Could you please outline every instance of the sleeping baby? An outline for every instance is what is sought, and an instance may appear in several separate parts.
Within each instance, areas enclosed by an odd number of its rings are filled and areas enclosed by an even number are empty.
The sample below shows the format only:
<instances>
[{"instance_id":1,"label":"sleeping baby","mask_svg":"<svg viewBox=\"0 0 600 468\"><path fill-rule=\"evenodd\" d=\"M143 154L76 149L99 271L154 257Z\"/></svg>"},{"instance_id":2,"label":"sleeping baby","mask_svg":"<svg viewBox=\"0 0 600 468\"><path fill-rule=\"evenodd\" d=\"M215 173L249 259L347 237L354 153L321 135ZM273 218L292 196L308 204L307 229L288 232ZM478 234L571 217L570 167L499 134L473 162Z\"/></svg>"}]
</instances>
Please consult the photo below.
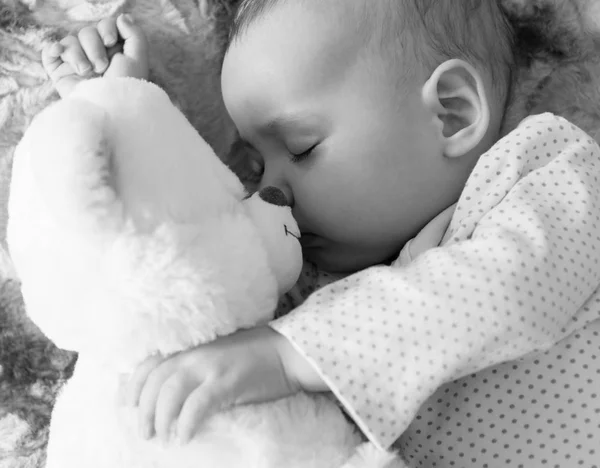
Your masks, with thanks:
<instances>
[{"instance_id":1,"label":"sleeping baby","mask_svg":"<svg viewBox=\"0 0 600 468\"><path fill-rule=\"evenodd\" d=\"M600 382L597 360L600 310L600 182L600 148L587 134L564 119L550 114L530 116L504 138L500 133L511 83L513 32L496 0L381 1L353 0L243 0L236 13L222 70L222 88L225 105L245 144L259 186L276 186L286 194L302 232L303 253L307 262L342 279L321 282L322 276L309 273L292 310L270 323L165 359L155 358L143 363L128 383L128 402L138 408L140 429L146 437L165 437L172 423L184 442L210 413L236 405L273 400L299 391L330 392L368 439L382 449L396 446L413 466L598 466L599 405L596 395ZM81 81L96 75L147 77L149 48L142 30L130 17L122 16L88 27L43 50L43 64L62 97ZM116 53L113 46L120 38L124 45Z\"/></svg>"}]
</instances>

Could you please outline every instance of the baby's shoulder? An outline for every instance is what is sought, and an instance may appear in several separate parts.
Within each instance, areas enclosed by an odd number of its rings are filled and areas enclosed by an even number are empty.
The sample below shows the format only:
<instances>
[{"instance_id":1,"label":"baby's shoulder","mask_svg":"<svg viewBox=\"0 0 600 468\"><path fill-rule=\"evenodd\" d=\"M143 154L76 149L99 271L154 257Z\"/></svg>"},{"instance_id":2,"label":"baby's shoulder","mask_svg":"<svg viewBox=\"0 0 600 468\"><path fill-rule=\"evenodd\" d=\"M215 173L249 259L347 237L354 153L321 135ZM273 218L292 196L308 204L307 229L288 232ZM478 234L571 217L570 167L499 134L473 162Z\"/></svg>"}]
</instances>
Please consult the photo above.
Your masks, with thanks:
<instances>
[{"instance_id":1,"label":"baby's shoulder","mask_svg":"<svg viewBox=\"0 0 600 468\"><path fill-rule=\"evenodd\" d=\"M503 138L504 139L515 141L548 140L554 141L557 137L567 135L588 140L593 140L586 132L568 120L563 117L548 112L529 116L522 120L517 127Z\"/></svg>"},{"instance_id":2,"label":"baby's shoulder","mask_svg":"<svg viewBox=\"0 0 600 468\"><path fill-rule=\"evenodd\" d=\"M590 135L564 118L550 113L528 116L512 131L502 138L480 157L470 179L490 181L500 179L514 182L537 170L549 165L558 160L575 162L580 165L594 165L600 153L600 148Z\"/></svg>"},{"instance_id":3,"label":"baby's shoulder","mask_svg":"<svg viewBox=\"0 0 600 468\"><path fill-rule=\"evenodd\" d=\"M571 153L583 156L600 153L597 142L583 130L564 118L551 113L544 113L527 117L512 131L499 140L488 152L483 159L501 161L504 167L510 166L521 169L525 174L551 162L557 157L567 157Z\"/></svg>"}]
</instances>

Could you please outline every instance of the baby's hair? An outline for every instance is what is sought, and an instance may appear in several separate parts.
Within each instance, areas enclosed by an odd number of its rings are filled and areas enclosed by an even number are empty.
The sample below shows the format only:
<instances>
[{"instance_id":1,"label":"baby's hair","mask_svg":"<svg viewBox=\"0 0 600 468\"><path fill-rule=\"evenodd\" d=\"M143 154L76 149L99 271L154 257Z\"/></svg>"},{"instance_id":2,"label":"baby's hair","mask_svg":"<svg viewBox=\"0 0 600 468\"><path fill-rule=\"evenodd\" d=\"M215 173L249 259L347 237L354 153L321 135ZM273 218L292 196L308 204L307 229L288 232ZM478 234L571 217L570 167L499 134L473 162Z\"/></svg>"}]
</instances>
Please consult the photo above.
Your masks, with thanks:
<instances>
[{"instance_id":1,"label":"baby's hair","mask_svg":"<svg viewBox=\"0 0 600 468\"><path fill-rule=\"evenodd\" d=\"M308 5L325 2L351 8L358 33L364 35L366 44L375 45L394 67L403 62L403 73L398 73L398 68L394 68L393 73L406 76L417 63L429 73L446 60L453 58L461 58L478 68L489 73L494 89L502 100L507 97L513 64L513 36L510 24L500 8L498 0L294 0ZM235 41L249 26L272 8L288 0L242 0L235 15L229 37L229 43ZM406 51L415 59L412 65L406 63ZM399 49L405 54L398 54Z\"/></svg>"},{"instance_id":2,"label":"baby's hair","mask_svg":"<svg viewBox=\"0 0 600 468\"><path fill-rule=\"evenodd\" d=\"M431 72L441 63L450 58L458 58L463 59L481 70L489 73L494 88L502 98L506 98L510 84L513 65L513 34L512 29L497 0L391 0L382 2L388 5L385 17L403 30L408 31L408 43L412 42L412 49L418 63L424 64L426 69ZM398 3L403 5L402 9L397 8ZM398 37L402 42L402 34Z\"/></svg>"}]
</instances>

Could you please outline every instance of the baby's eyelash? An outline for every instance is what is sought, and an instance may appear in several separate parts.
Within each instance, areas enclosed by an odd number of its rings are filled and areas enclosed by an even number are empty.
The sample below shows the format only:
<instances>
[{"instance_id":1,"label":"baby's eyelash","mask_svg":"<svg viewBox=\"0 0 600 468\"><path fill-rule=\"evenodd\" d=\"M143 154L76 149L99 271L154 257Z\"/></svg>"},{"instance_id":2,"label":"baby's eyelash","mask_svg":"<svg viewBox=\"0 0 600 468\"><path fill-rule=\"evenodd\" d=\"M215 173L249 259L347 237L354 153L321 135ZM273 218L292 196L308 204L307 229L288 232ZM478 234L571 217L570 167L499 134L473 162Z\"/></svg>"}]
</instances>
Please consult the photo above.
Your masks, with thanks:
<instances>
[{"instance_id":1,"label":"baby's eyelash","mask_svg":"<svg viewBox=\"0 0 600 468\"><path fill-rule=\"evenodd\" d=\"M298 163L304 160L310 156L318 145L316 144L315 144L307 150L301 153L297 154L293 154L292 152L290 158L293 163Z\"/></svg>"}]
</instances>

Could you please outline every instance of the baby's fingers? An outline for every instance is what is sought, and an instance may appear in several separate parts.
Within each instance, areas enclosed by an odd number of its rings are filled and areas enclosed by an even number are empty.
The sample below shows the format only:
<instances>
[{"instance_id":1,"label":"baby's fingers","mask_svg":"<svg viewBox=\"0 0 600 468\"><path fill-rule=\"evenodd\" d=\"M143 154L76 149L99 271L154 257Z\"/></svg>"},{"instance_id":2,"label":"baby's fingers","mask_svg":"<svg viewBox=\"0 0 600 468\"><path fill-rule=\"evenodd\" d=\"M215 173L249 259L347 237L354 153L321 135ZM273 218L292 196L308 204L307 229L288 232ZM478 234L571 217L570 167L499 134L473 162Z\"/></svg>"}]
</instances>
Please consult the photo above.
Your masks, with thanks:
<instances>
[{"instance_id":1,"label":"baby's fingers","mask_svg":"<svg viewBox=\"0 0 600 468\"><path fill-rule=\"evenodd\" d=\"M137 25L129 14L122 14L117 19L116 25L120 35L124 41L123 52L124 55L138 61L147 62L147 50L148 46L146 37L142 29Z\"/></svg>"},{"instance_id":2,"label":"baby's fingers","mask_svg":"<svg viewBox=\"0 0 600 468\"><path fill-rule=\"evenodd\" d=\"M59 42L65 48L61 56L63 62L69 64L74 71L81 76L88 74L92 70L92 66L86 55L78 38L71 36L67 36Z\"/></svg>"},{"instance_id":3,"label":"baby's fingers","mask_svg":"<svg viewBox=\"0 0 600 468\"><path fill-rule=\"evenodd\" d=\"M56 43L43 48L41 56L43 67L61 97L65 97L69 95L72 90L83 78L79 76L74 66L70 63L63 60L66 49L62 44Z\"/></svg>"},{"instance_id":4,"label":"baby's fingers","mask_svg":"<svg viewBox=\"0 0 600 468\"><path fill-rule=\"evenodd\" d=\"M213 384L205 383L195 389L189 396L183 405L177 425L177 435L182 444L190 441L200 423L209 416L229 406L226 402L226 394Z\"/></svg>"},{"instance_id":5,"label":"baby's fingers","mask_svg":"<svg viewBox=\"0 0 600 468\"><path fill-rule=\"evenodd\" d=\"M138 413L138 421L140 433L143 438L150 439L155 433L155 424L158 398L164 383L169 379L176 370L172 361L166 361L150 373L144 385L139 398Z\"/></svg>"},{"instance_id":6,"label":"baby's fingers","mask_svg":"<svg viewBox=\"0 0 600 468\"><path fill-rule=\"evenodd\" d=\"M139 365L131 377L127 386L126 399L126 404L134 407L139 405L140 396L149 375L155 369L162 363L164 359L157 355L149 358Z\"/></svg>"},{"instance_id":7,"label":"baby's fingers","mask_svg":"<svg viewBox=\"0 0 600 468\"><path fill-rule=\"evenodd\" d=\"M105 18L100 21L97 26L97 30L102 40L105 47L108 48L112 47L116 45L118 40L118 32L115 19L111 17Z\"/></svg>"},{"instance_id":8,"label":"baby's fingers","mask_svg":"<svg viewBox=\"0 0 600 468\"><path fill-rule=\"evenodd\" d=\"M100 35L96 27L94 26L89 26L81 29L78 35L79 42L88 60L93 66L96 73L100 74L104 72L108 66L109 62L107 57L106 48Z\"/></svg>"},{"instance_id":9,"label":"baby's fingers","mask_svg":"<svg viewBox=\"0 0 600 468\"><path fill-rule=\"evenodd\" d=\"M175 372L164 383L160 391L156 405L155 424L156 433L159 438L164 441L168 440L173 423L176 422L186 399L193 391L196 385L182 373Z\"/></svg>"},{"instance_id":10,"label":"baby's fingers","mask_svg":"<svg viewBox=\"0 0 600 468\"><path fill-rule=\"evenodd\" d=\"M42 64L47 74L52 78L52 76L63 63L61 56L65 49L60 43L54 43L43 47L41 56L42 60Z\"/></svg>"}]
</instances>

